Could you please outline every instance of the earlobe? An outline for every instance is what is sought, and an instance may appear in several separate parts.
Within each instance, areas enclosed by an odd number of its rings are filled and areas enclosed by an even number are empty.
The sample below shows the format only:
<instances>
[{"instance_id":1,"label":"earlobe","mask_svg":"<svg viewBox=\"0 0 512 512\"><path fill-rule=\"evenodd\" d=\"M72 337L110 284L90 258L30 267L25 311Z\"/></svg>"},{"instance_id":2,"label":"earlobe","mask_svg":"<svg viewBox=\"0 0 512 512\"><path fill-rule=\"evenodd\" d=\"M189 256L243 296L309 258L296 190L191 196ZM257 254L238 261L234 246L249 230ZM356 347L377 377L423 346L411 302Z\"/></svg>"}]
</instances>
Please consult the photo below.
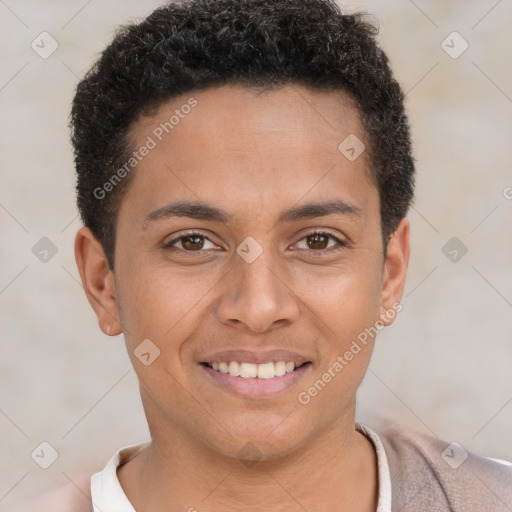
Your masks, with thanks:
<instances>
[{"instance_id":1,"label":"earlobe","mask_svg":"<svg viewBox=\"0 0 512 512\"><path fill-rule=\"evenodd\" d=\"M400 302L404 292L406 274L410 253L410 224L408 220L404 218L400 222L395 231L391 236L388 244L384 272L381 296L381 302L380 321L385 325L391 325L396 317L396 313L402 308Z\"/></svg>"},{"instance_id":2,"label":"earlobe","mask_svg":"<svg viewBox=\"0 0 512 512\"><path fill-rule=\"evenodd\" d=\"M113 336L122 333L119 315L115 285L112 272L109 268L107 259L101 245L87 227L82 227L77 232L74 246L76 263L79 271L83 287L89 302L97 315L100 328L105 334Z\"/></svg>"}]
</instances>

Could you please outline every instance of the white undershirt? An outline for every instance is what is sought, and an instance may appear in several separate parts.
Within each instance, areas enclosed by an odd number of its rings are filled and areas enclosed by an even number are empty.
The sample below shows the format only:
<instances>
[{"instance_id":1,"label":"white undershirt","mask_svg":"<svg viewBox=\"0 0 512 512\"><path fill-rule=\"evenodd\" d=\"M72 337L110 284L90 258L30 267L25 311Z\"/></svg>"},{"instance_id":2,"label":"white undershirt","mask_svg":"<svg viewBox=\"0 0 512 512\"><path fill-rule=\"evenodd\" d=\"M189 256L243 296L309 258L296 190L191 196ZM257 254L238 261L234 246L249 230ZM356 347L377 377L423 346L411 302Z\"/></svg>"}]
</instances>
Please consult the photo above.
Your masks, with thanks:
<instances>
[{"instance_id":1,"label":"white undershirt","mask_svg":"<svg viewBox=\"0 0 512 512\"><path fill-rule=\"evenodd\" d=\"M91 494L94 512L136 512L123 490L117 476L117 468L132 458L145 447L148 443L126 446L118 450L108 462L103 470L91 476ZM363 425L356 423L356 429L368 437L372 442L376 450L378 465L378 484L379 494L376 512L391 512L391 481L387 457L380 439L374 431Z\"/></svg>"}]
</instances>

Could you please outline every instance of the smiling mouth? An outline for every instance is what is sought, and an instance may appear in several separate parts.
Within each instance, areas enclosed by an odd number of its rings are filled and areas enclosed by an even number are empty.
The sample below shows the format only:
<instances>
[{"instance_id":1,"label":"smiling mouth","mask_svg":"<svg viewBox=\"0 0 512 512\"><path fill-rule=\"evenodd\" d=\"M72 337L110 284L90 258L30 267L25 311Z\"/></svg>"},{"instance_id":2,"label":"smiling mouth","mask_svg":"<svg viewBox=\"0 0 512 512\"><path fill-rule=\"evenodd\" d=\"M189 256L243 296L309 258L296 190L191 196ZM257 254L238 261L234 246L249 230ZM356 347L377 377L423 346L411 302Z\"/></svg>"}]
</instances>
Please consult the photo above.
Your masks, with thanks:
<instances>
[{"instance_id":1,"label":"smiling mouth","mask_svg":"<svg viewBox=\"0 0 512 512\"><path fill-rule=\"evenodd\" d=\"M283 376L288 373L291 373L300 368L312 363L308 361L298 365L294 362L281 361L262 363L259 364L234 361L222 361L220 362L202 362L200 364L222 374L228 374L234 377L240 377L244 379L271 379Z\"/></svg>"}]
</instances>

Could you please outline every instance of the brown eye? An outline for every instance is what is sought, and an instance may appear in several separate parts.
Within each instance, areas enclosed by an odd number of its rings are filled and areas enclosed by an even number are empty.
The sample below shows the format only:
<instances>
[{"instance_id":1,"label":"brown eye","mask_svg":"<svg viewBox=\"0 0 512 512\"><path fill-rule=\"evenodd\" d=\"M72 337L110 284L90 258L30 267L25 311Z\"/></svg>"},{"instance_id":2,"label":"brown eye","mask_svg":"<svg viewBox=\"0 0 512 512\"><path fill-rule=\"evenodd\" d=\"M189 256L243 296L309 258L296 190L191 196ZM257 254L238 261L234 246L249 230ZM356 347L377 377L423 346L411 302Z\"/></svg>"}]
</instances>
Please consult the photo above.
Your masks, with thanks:
<instances>
[{"instance_id":1,"label":"brown eye","mask_svg":"<svg viewBox=\"0 0 512 512\"><path fill-rule=\"evenodd\" d=\"M213 249L215 246L204 234L200 233L188 233L176 238L164 245L164 249L175 249L179 251L190 252L201 252L204 248L204 250ZM212 247L205 247L205 243L210 243Z\"/></svg>"},{"instance_id":2,"label":"brown eye","mask_svg":"<svg viewBox=\"0 0 512 512\"><path fill-rule=\"evenodd\" d=\"M323 252L330 252L331 249L334 250L340 249L346 246L346 243L341 240L337 237L327 232L315 232L306 236L298 242L300 243L304 240L306 240L306 247L299 247L299 248L307 250Z\"/></svg>"},{"instance_id":3,"label":"brown eye","mask_svg":"<svg viewBox=\"0 0 512 512\"><path fill-rule=\"evenodd\" d=\"M202 249L204 244L204 237L199 236L195 235L189 235L191 236L181 237L183 249L192 250Z\"/></svg>"},{"instance_id":4,"label":"brown eye","mask_svg":"<svg viewBox=\"0 0 512 512\"><path fill-rule=\"evenodd\" d=\"M327 248L329 239L329 236L321 234L313 234L315 235L310 235L306 238L308 238L308 244L309 248L316 250L319 250Z\"/></svg>"}]
</instances>

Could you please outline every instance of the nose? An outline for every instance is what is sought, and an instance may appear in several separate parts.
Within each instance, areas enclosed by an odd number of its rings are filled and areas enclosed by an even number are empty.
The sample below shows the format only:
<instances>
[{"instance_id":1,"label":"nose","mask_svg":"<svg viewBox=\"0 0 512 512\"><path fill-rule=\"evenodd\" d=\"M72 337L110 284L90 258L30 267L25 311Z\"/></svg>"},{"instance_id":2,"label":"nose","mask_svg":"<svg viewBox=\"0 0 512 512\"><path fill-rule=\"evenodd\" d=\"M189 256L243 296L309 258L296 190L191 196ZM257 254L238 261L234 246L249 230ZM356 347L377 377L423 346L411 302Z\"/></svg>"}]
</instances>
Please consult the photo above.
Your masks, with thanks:
<instances>
[{"instance_id":1,"label":"nose","mask_svg":"<svg viewBox=\"0 0 512 512\"><path fill-rule=\"evenodd\" d=\"M271 249L266 249L251 263L236 255L232 271L226 276L227 283L217 303L216 313L218 318L222 323L258 333L262 333L280 326L289 324L297 320L300 312L299 301L292 288L291 280L284 267L278 260L279 256L273 253Z\"/></svg>"}]
</instances>

